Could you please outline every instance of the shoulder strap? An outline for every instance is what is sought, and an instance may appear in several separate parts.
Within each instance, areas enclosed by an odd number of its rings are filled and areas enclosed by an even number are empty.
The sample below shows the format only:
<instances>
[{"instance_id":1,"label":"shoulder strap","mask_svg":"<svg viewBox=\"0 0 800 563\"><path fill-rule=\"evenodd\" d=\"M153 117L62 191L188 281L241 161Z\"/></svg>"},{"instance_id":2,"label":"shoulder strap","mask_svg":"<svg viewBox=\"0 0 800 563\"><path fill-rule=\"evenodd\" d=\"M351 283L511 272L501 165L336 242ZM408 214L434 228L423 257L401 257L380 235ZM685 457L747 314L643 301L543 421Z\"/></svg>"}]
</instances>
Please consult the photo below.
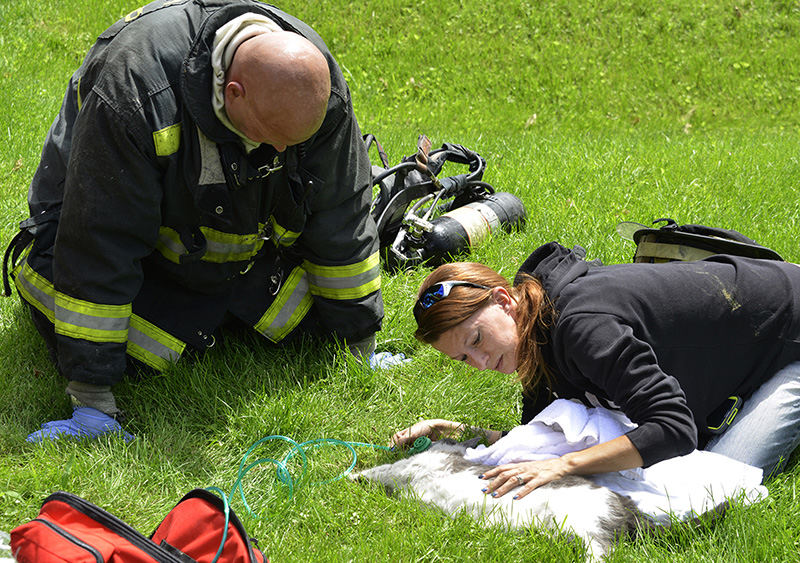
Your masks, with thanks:
<instances>
[{"instance_id":1,"label":"shoulder strap","mask_svg":"<svg viewBox=\"0 0 800 563\"><path fill-rule=\"evenodd\" d=\"M696 224L692 224L678 225L673 219L665 218L654 220L653 225L662 222L667 222L659 229L667 231L673 231L727 239L747 244L758 245L755 241L735 230L731 229L726 229Z\"/></svg>"},{"instance_id":2,"label":"shoulder strap","mask_svg":"<svg viewBox=\"0 0 800 563\"><path fill-rule=\"evenodd\" d=\"M658 219L653 223L667 222L659 228L641 228L632 235L637 247L633 262L648 262L687 261L699 260L717 254L727 254L753 258L783 261L782 257L775 251L759 244L737 231L695 224L679 225L672 219Z\"/></svg>"}]
</instances>

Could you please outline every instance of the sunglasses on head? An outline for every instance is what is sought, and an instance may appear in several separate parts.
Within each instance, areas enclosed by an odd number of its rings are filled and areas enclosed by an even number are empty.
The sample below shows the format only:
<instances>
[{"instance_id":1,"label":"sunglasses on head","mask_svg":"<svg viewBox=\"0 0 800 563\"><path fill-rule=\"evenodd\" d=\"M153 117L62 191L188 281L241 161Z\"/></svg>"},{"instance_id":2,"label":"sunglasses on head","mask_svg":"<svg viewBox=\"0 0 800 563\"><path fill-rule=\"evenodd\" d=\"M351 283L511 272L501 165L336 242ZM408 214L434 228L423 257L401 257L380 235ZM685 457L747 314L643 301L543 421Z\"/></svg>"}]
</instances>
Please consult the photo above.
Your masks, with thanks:
<instances>
[{"instance_id":1,"label":"sunglasses on head","mask_svg":"<svg viewBox=\"0 0 800 563\"><path fill-rule=\"evenodd\" d=\"M433 284L422 293L415 304L413 312L416 320L418 319L421 313L448 296L454 287L461 286L482 289L490 289L486 286L464 281L450 280Z\"/></svg>"}]
</instances>

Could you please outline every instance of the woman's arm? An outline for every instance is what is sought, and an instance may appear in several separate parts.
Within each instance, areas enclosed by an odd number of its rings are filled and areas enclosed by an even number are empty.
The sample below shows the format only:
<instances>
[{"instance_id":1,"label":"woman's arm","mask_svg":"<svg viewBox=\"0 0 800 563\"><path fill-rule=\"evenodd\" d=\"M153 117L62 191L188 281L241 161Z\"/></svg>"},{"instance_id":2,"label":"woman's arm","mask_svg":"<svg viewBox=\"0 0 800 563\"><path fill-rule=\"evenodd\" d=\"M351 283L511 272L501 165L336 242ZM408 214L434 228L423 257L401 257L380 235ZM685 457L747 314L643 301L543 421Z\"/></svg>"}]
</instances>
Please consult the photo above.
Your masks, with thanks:
<instances>
[{"instance_id":1,"label":"woman's arm","mask_svg":"<svg viewBox=\"0 0 800 563\"><path fill-rule=\"evenodd\" d=\"M686 395L678 379L664 371L655 352L653 345L636 334L632 326L614 315L581 313L564 316L560 319L558 333L553 336L553 348L559 374L574 388L582 390L578 393L558 393L563 398L582 398L587 390L615 404L637 427L626 434L641 456L646 467L670 458L687 454L696 448L698 432ZM703 390L702 376L698 373L693 379L692 388Z\"/></svg>"},{"instance_id":2,"label":"woman's arm","mask_svg":"<svg viewBox=\"0 0 800 563\"><path fill-rule=\"evenodd\" d=\"M520 486L514 497L516 499L522 498L540 486L568 475L586 475L624 470L643 466L643 461L638 451L628 437L623 435L614 439L577 452L572 452L558 458L548 460L505 464L486 471L480 478L493 480L483 492L499 497Z\"/></svg>"},{"instance_id":3,"label":"woman's arm","mask_svg":"<svg viewBox=\"0 0 800 563\"><path fill-rule=\"evenodd\" d=\"M480 436L484 437L489 444L496 442L502 436L502 432L494 430L485 429L477 427L471 427L464 423L442 419L432 419L419 422L394 434L391 441L393 446L400 446L412 443L417 437L426 436L434 440L442 438L453 438L463 436L467 434Z\"/></svg>"}]
</instances>

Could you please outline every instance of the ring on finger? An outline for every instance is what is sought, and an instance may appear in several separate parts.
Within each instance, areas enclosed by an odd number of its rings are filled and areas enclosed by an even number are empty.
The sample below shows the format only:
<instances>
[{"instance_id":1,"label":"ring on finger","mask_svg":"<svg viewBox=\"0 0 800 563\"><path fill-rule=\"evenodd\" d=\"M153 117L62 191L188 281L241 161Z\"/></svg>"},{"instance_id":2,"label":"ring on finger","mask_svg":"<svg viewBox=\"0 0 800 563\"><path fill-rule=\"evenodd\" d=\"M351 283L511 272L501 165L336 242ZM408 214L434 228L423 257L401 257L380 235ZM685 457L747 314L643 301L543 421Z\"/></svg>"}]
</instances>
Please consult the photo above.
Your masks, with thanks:
<instances>
[{"instance_id":1,"label":"ring on finger","mask_svg":"<svg viewBox=\"0 0 800 563\"><path fill-rule=\"evenodd\" d=\"M517 475L515 476L517 481L520 486L524 485L525 482L520 475Z\"/></svg>"}]
</instances>

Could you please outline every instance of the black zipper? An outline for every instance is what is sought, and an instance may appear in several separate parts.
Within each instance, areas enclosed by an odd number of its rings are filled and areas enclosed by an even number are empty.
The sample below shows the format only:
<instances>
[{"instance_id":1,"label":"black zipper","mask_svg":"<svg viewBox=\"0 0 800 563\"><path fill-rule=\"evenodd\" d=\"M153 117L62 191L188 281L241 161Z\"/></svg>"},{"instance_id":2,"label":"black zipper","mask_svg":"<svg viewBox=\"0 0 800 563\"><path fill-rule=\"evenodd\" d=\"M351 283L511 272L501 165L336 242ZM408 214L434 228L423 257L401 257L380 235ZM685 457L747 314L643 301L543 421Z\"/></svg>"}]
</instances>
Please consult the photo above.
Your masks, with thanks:
<instances>
[{"instance_id":1,"label":"black zipper","mask_svg":"<svg viewBox=\"0 0 800 563\"><path fill-rule=\"evenodd\" d=\"M65 503L98 522L129 542L160 563L183 563L180 559L165 551L152 541L118 518L78 496L67 492L60 491L52 494L44 501L57 500Z\"/></svg>"},{"instance_id":2,"label":"black zipper","mask_svg":"<svg viewBox=\"0 0 800 563\"><path fill-rule=\"evenodd\" d=\"M35 518L32 522L37 522L44 525L65 539L90 553L98 563L104 563L104 560L100 552L94 547L89 545L52 522L42 518Z\"/></svg>"}]
</instances>

